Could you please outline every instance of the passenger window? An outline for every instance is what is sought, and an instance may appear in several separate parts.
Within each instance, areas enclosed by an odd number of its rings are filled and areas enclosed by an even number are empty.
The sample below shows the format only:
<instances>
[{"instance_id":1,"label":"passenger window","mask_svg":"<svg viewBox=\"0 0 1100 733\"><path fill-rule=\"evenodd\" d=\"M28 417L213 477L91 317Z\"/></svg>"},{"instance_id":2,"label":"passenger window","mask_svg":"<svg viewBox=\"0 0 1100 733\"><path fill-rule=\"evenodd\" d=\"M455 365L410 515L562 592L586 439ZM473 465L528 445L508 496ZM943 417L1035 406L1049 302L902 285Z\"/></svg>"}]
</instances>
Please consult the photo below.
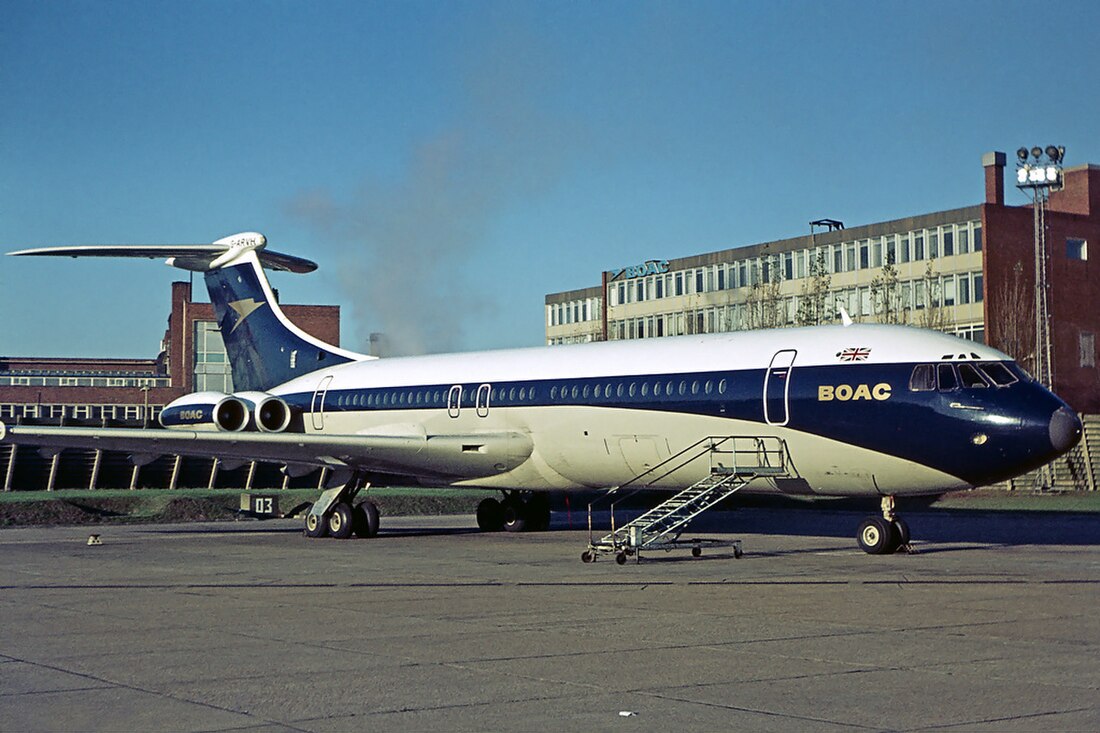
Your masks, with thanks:
<instances>
[{"instance_id":1,"label":"passenger window","mask_svg":"<svg viewBox=\"0 0 1100 733\"><path fill-rule=\"evenodd\" d=\"M557 386L552 386L550 396L551 400L556 400L557 396Z\"/></svg>"},{"instance_id":2,"label":"passenger window","mask_svg":"<svg viewBox=\"0 0 1100 733\"><path fill-rule=\"evenodd\" d=\"M958 388L958 381L952 364L939 364L938 369L939 391L952 391Z\"/></svg>"},{"instance_id":3,"label":"passenger window","mask_svg":"<svg viewBox=\"0 0 1100 733\"><path fill-rule=\"evenodd\" d=\"M980 364L977 366L985 376L989 378L991 382L1000 387L1007 386L1018 380L1004 364L999 362L986 363Z\"/></svg>"},{"instance_id":4,"label":"passenger window","mask_svg":"<svg viewBox=\"0 0 1100 733\"><path fill-rule=\"evenodd\" d=\"M911 377L909 387L911 391L934 391L936 388L936 378L934 365L928 364L922 364L914 367Z\"/></svg>"},{"instance_id":5,"label":"passenger window","mask_svg":"<svg viewBox=\"0 0 1100 733\"><path fill-rule=\"evenodd\" d=\"M616 390L616 393L617 397L622 397L624 393L624 386L622 383L618 383Z\"/></svg>"},{"instance_id":6,"label":"passenger window","mask_svg":"<svg viewBox=\"0 0 1100 733\"><path fill-rule=\"evenodd\" d=\"M629 396L633 398L636 394L636 383L632 382L629 386Z\"/></svg>"},{"instance_id":7,"label":"passenger window","mask_svg":"<svg viewBox=\"0 0 1100 733\"><path fill-rule=\"evenodd\" d=\"M976 368L972 364L966 363L958 365L959 374L964 387L969 388L985 388L988 386Z\"/></svg>"},{"instance_id":8,"label":"passenger window","mask_svg":"<svg viewBox=\"0 0 1100 733\"><path fill-rule=\"evenodd\" d=\"M519 390L519 400L521 401L525 401L526 399L526 388L522 386Z\"/></svg>"},{"instance_id":9,"label":"passenger window","mask_svg":"<svg viewBox=\"0 0 1100 733\"><path fill-rule=\"evenodd\" d=\"M641 393L643 397L647 397L649 393L649 383L643 382L641 386Z\"/></svg>"},{"instance_id":10,"label":"passenger window","mask_svg":"<svg viewBox=\"0 0 1100 733\"><path fill-rule=\"evenodd\" d=\"M726 379L720 379L718 387L720 394L726 394Z\"/></svg>"},{"instance_id":11,"label":"passenger window","mask_svg":"<svg viewBox=\"0 0 1100 733\"><path fill-rule=\"evenodd\" d=\"M685 395L687 387L687 382L682 380L679 385L679 395Z\"/></svg>"}]
</instances>

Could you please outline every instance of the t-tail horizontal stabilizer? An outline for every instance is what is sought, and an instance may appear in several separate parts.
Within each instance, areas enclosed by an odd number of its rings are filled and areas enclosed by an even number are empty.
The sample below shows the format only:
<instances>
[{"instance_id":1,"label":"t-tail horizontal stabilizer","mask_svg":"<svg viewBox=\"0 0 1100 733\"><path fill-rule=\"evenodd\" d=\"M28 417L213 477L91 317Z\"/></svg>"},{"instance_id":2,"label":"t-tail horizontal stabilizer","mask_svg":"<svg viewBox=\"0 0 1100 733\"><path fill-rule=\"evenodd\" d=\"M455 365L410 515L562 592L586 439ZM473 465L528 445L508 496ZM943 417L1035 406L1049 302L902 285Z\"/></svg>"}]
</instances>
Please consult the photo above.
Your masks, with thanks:
<instances>
[{"instance_id":1,"label":"t-tail horizontal stabilizer","mask_svg":"<svg viewBox=\"0 0 1100 733\"><path fill-rule=\"evenodd\" d=\"M267 239L261 233L247 232L220 239L210 244L173 245L95 245L54 247L16 251L8 254L41 256L166 258L167 264L183 269L203 273L231 365L234 387L239 390L263 392L298 376L343 363L374 358L329 345L309 335L290 322L279 306L263 268L300 273L312 272L318 266L309 260L266 250Z\"/></svg>"},{"instance_id":2,"label":"t-tail horizontal stabilizer","mask_svg":"<svg viewBox=\"0 0 1100 733\"><path fill-rule=\"evenodd\" d=\"M121 257L144 258L150 259L165 258L168 264L182 269L200 272L205 272L236 262L245 252L254 251L263 266L273 270L301 273L308 273L317 269L317 264L310 260L267 250L265 235L253 232L245 232L220 239L212 243L194 244L90 245L65 246L30 249L8 253L13 256Z\"/></svg>"}]
</instances>

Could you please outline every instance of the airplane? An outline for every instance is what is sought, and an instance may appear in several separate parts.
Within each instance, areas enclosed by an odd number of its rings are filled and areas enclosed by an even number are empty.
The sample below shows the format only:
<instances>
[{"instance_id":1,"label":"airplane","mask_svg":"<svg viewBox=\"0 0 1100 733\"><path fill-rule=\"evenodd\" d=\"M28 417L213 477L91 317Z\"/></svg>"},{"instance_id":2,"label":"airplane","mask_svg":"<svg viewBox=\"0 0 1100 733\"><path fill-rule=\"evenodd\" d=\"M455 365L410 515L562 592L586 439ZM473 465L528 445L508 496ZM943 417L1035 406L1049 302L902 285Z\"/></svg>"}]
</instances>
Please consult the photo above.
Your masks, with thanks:
<instances>
[{"instance_id":1,"label":"airplane","mask_svg":"<svg viewBox=\"0 0 1100 733\"><path fill-rule=\"evenodd\" d=\"M263 234L246 232L201 245L105 245L53 247L10 252L15 255L165 258L170 266L203 273L231 365L235 394L203 392L183 396L162 409L162 430L0 425L0 443L123 451L139 457L172 454L218 458L231 465L256 460L278 463L292 476L328 467L331 481L303 521L308 537L374 536L379 531L378 507L355 497L372 484L476 488L502 493L478 504L477 523L485 531L543 529L550 524L549 492L587 492L635 487L672 492L718 484L757 493L877 498L883 510L860 523L856 543L869 554L887 554L909 545L909 528L895 510L897 497L935 495L1003 481L1046 464L1074 447L1083 433L1079 416L1007 355L988 346L932 331L897 325L845 324L380 359L325 344L292 324L279 307L264 270L310 273L317 263L268 250ZM623 542L612 542L621 563Z\"/></svg>"}]
</instances>

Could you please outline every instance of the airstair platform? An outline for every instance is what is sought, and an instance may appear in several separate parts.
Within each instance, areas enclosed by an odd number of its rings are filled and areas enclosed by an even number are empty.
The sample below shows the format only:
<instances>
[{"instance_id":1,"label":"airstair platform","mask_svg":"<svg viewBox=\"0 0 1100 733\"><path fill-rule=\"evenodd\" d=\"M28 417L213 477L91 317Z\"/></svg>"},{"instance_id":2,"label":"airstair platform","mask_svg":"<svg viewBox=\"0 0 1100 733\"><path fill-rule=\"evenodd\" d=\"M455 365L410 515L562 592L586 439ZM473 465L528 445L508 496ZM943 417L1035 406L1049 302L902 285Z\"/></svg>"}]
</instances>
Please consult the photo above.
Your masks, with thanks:
<instances>
[{"instance_id":1,"label":"airstair platform","mask_svg":"<svg viewBox=\"0 0 1100 733\"><path fill-rule=\"evenodd\" d=\"M612 554L620 565L630 556L640 559L642 550L690 548L694 557L701 556L703 547L732 547L736 558L742 555L741 540L723 541L698 539L680 540L682 533L696 517L760 478L797 478L785 440L772 436L707 436L621 485L611 488L588 506L589 545L582 555L583 562L593 562L602 554ZM709 473L647 512L621 526L616 524L616 507L638 492L652 487L670 475L705 457L709 458ZM593 512L610 501L611 531L597 540L593 531ZM617 492L628 487L632 490L622 496Z\"/></svg>"}]
</instances>

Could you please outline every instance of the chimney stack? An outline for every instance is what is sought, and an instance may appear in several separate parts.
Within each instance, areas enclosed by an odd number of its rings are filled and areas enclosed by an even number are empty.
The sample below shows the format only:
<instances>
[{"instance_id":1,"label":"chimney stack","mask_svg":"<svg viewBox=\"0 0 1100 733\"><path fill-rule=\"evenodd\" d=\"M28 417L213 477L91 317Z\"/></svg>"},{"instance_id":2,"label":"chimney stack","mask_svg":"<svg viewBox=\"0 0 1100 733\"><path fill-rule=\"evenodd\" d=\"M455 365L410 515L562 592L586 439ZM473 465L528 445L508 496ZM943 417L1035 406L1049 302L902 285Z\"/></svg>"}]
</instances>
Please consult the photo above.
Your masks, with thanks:
<instances>
[{"instance_id":1,"label":"chimney stack","mask_svg":"<svg viewBox=\"0 0 1100 733\"><path fill-rule=\"evenodd\" d=\"M1006 163L1006 155L1002 152L990 152L983 155L982 162L985 172L985 203L1004 206L1004 170Z\"/></svg>"}]
</instances>

